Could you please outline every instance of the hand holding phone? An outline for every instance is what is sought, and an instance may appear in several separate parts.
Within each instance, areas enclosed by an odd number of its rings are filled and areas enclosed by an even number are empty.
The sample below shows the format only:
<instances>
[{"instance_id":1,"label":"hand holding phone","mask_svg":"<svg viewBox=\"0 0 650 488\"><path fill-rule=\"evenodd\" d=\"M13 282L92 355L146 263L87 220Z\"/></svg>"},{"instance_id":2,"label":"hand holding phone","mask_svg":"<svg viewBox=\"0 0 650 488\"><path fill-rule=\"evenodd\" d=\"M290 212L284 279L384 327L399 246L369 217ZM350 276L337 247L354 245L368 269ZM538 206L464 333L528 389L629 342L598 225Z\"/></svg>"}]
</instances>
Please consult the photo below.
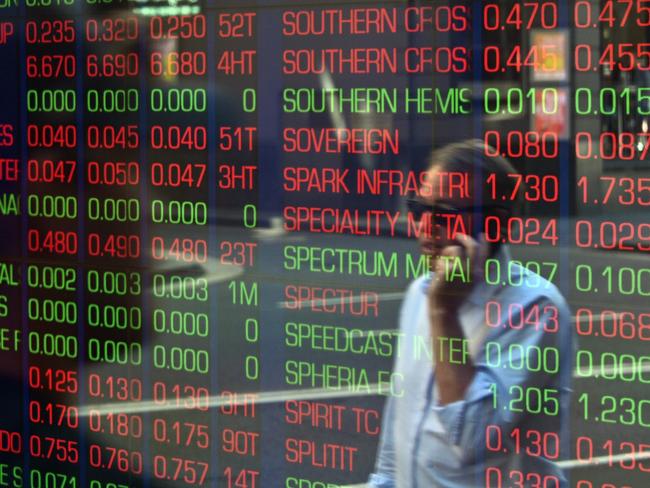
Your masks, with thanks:
<instances>
[{"instance_id":1,"label":"hand holding phone","mask_svg":"<svg viewBox=\"0 0 650 488\"><path fill-rule=\"evenodd\" d=\"M447 310L457 310L471 292L473 288L484 280L484 273L485 263L491 252L491 245L485 241L485 236L482 232L477 239L467 234L458 234L451 245L445 247L435 259L434 269L435 276L429 289L429 295L430 307Z\"/></svg>"}]
</instances>

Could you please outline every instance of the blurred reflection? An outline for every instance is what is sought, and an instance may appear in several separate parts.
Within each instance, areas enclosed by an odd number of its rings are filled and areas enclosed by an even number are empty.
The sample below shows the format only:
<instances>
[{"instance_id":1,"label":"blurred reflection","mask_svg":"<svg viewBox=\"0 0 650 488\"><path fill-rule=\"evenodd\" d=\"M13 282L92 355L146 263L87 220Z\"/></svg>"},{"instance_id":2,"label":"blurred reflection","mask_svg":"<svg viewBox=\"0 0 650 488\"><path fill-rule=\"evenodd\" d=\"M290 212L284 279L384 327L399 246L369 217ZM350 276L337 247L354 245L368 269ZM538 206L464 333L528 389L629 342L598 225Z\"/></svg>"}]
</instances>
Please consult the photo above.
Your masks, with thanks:
<instances>
[{"instance_id":1,"label":"blurred reflection","mask_svg":"<svg viewBox=\"0 0 650 488\"><path fill-rule=\"evenodd\" d=\"M432 191L418 203L426 209L421 218L434 220L430 233L422 233L419 241L421 252L430 257L431 275L419 278L411 284L404 300L400 317L403 349L396 359L395 370L404 376L404 396L389 398L384 416L384 427L375 472L369 480L372 487L455 487L498 486L496 479L519 479L527 486L537 480L548 480L549 486L566 486L564 475L549 457L556 459L560 449L559 434L566 436L573 346L569 308L557 288L539 275L512 262L506 245L487 242L485 235L474 231L466 216L473 215L482 224L485 219L499 219L502 229L516 210L517 200L512 198L515 169L504 158L486 156L486 148L481 141L469 141L451 145L433 153L429 173ZM469 195L450 185L442 174L461 171L476 191L477 175L493 175L497 182L496 200L504 202L497 207L489 194ZM487 285L484 274L487 259L498 262L501 269L511 269L510 282L524 285ZM554 450L549 454L521 455L522 445L535 444L543 435L554 439Z\"/></svg>"}]
</instances>

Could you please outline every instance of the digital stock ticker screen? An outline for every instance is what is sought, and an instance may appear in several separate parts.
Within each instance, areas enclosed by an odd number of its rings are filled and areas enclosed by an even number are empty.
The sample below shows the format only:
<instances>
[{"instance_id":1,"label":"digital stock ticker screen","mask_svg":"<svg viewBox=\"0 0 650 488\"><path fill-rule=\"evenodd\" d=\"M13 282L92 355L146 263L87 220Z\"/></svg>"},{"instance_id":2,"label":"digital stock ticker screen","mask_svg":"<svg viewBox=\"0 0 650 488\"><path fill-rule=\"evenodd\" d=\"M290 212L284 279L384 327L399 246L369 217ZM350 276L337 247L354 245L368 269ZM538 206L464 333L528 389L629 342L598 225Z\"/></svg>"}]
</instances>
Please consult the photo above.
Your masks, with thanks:
<instances>
[{"instance_id":1,"label":"digital stock ticker screen","mask_svg":"<svg viewBox=\"0 0 650 488\"><path fill-rule=\"evenodd\" d=\"M0 487L23 488L336 488L340 487L497 488L648 488L650 475L650 0L404 0L400 1L252 0L0 0Z\"/></svg>"}]
</instances>

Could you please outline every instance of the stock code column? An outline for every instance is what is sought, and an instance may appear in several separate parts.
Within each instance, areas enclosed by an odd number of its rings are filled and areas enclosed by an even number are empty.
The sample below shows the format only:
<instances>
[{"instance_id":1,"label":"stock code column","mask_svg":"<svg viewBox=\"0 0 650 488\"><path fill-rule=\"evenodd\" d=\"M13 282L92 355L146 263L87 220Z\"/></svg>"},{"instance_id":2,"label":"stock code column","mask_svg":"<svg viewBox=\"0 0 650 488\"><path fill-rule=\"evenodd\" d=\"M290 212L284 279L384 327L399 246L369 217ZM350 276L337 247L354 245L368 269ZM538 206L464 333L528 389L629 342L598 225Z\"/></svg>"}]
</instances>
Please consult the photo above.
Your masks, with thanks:
<instances>
[{"instance_id":1,"label":"stock code column","mask_svg":"<svg viewBox=\"0 0 650 488\"><path fill-rule=\"evenodd\" d=\"M19 102L21 94L22 78L17 70L8 70L4 77L4 87L0 92L0 102L3 108L0 117L0 224L2 231L0 242L0 341L0 371L3 387L3 401L11 408L3 412L0 425L0 470L7 475L7 482L20 483L23 478L23 462L24 430L28 420L24 405L25 396L23 386L27 377L23 366L26 362L23 343L26 337L26 322L22 318L24 313L23 298L25 291L22 278L24 270L22 265L23 249L22 244L25 226L21 209L26 207L26 200L23 196L22 178L24 174L22 170L23 152L21 125L25 118L25 110ZM18 66L20 62L19 39L18 31L21 22L17 21L19 11L14 4L0 10L0 63L4 66Z\"/></svg>"}]
</instances>

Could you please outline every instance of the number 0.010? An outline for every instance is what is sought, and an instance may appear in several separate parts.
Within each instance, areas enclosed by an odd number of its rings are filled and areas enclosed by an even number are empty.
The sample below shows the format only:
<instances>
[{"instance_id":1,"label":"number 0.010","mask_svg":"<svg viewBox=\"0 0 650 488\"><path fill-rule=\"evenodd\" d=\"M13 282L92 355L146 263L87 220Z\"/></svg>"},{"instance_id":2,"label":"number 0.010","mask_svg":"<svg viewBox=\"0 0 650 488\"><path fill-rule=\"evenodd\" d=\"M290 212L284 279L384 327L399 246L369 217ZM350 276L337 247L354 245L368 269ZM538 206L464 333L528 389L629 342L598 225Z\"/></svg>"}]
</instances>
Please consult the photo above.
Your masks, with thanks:
<instances>
[{"instance_id":1,"label":"number 0.010","mask_svg":"<svg viewBox=\"0 0 650 488\"><path fill-rule=\"evenodd\" d=\"M559 107L559 98L557 88L531 88L526 91L520 88L509 88L505 93L505 102L502 101L501 89L492 87L485 89L484 97L484 110L487 115L499 115L506 113L513 115L528 113L534 114L539 113L550 115L558 113ZM541 99L538 103L537 96L539 95Z\"/></svg>"}]
</instances>

